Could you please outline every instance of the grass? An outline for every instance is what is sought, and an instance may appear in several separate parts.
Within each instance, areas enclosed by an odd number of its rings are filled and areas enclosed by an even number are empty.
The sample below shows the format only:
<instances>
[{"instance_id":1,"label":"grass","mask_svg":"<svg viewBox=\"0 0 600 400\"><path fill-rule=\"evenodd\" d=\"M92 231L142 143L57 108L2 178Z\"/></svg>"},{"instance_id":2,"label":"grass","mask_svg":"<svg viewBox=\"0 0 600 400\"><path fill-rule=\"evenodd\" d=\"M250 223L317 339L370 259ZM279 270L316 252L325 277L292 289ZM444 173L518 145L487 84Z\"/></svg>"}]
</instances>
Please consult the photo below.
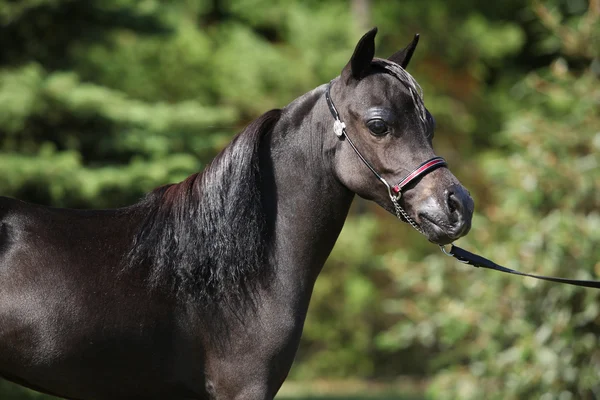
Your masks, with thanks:
<instances>
[{"instance_id":1,"label":"grass","mask_svg":"<svg viewBox=\"0 0 600 400\"><path fill-rule=\"evenodd\" d=\"M389 394L389 395L362 395L350 396L346 395L340 396L336 395L318 396L285 397L277 396L277 400L283 399L288 400L420 400L424 399L420 397L416 397Z\"/></svg>"},{"instance_id":2,"label":"grass","mask_svg":"<svg viewBox=\"0 0 600 400\"><path fill-rule=\"evenodd\" d=\"M388 393L390 394L367 394L345 395L312 395L292 396L290 397L277 395L276 400L423 400L426 398L419 396L407 395Z\"/></svg>"},{"instance_id":3,"label":"grass","mask_svg":"<svg viewBox=\"0 0 600 400\"><path fill-rule=\"evenodd\" d=\"M289 381L284 384L276 398L278 400L425 400L424 389L424 384L411 380L402 380L392 383L383 383L359 381L348 381L350 380L336 381L326 380L322 381L296 382Z\"/></svg>"}]
</instances>

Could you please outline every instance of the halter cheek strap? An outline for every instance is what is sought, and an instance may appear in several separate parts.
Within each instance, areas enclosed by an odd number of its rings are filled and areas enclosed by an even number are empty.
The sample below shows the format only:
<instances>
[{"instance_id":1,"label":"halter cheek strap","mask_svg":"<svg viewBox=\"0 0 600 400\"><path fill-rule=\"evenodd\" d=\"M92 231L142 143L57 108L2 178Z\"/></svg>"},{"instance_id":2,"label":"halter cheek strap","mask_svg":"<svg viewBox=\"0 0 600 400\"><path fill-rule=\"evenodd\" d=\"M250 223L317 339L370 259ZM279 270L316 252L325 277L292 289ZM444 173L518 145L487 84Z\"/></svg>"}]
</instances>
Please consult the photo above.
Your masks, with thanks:
<instances>
[{"instance_id":1,"label":"halter cheek strap","mask_svg":"<svg viewBox=\"0 0 600 400\"><path fill-rule=\"evenodd\" d=\"M347 134L346 130L346 126L344 122L342 122L338 112L330 96L330 88L333 81L328 84L325 94L326 100L330 111L334 119L334 132L339 139L346 139L354 151L365 165L366 165L379 181L383 183L386 187L390 196L393 197L392 188L389 184L371 165L360 152Z\"/></svg>"}]
</instances>

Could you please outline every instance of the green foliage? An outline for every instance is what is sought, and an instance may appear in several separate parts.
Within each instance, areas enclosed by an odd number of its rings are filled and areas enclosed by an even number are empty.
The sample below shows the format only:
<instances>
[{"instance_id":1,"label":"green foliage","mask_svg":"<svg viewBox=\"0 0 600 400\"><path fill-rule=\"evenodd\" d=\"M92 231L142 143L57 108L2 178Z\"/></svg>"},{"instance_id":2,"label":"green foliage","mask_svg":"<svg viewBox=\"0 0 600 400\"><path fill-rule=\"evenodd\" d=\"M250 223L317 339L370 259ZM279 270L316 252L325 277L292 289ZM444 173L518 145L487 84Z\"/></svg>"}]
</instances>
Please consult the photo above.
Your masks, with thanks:
<instances>
[{"instance_id":1,"label":"green foliage","mask_svg":"<svg viewBox=\"0 0 600 400\"><path fill-rule=\"evenodd\" d=\"M481 215L467 242L493 259L510 267L533 269L542 274L572 277L578 279L600 279L600 97L600 81L589 71L577 74L566 71L543 78L533 73L520 85L528 107L508 121L501 137L510 149L509 155L488 154L480 158L489 180L495 182L493 204L481 207ZM597 378L600 374L600 353L597 340L600 329L599 292L590 290L488 275L482 271L475 271L481 282L460 287L461 297L478 299L474 305L451 296L464 311L455 316L455 323L464 325L467 342L452 340L447 344L464 356L466 362L461 365L444 364L447 369L436 377L432 390L436 398L552 398L559 395L563 398L593 399L600 389ZM571 105L568 113L564 107L565 102Z\"/></svg>"},{"instance_id":2,"label":"green foliage","mask_svg":"<svg viewBox=\"0 0 600 400\"><path fill-rule=\"evenodd\" d=\"M17 3L0 2L5 22L0 27L1 37L15 36L18 40L7 45L0 71L0 189L3 194L41 203L74 207L103 207L124 205L135 201L150 189L166 182L180 180L209 160L227 141L239 119L236 109L224 104L216 104L213 98L194 95L194 90L205 94L206 81L177 79L203 70L197 66L209 58L208 39L197 30L185 26L176 29L158 6L144 8L132 2L89 2L85 5L69 2L30 1ZM89 22L82 34L75 34L73 24L61 25L67 12L72 20ZM63 34L60 51L54 48L54 39ZM25 49L45 49L33 52L26 58Z\"/></svg>"},{"instance_id":3,"label":"green foliage","mask_svg":"<svg viewBox=\"0 0 600 400\"><path fill-rule=\"evenodd\" d=\"M431 256L414 263L406 263L406 251L390 254L389 267L398 277L398 299L387 302L388 309L398 315L400 321L380 337L380 344L391 349L409 348L417 344L423 346L431 358L424 362L434 378L429 392L434 399L479 399L566 398L591 399L597 397L600 366L597 338L600 327L599 292L591 290L565 286L464 268L439 256ZM515 111L495 140L504 150L482 153L477 162L485 181L493 183L487 191L488 201L478 205L479 213L465 244L508 267L552 275L584 279L600 279L600 81L590 68L570 70L564 59L558 59L550 67L531 73L511 89L521 108Z\"/></svg>"},{"instance_id":4,"label":"green foliage","mask_svg":"<svg viewBox=\"0 0 600 400\"><path fill-rule=\"evenodd\" d=\"M436 399L596 398L599 389L600 359L597 340L600 322L599 294L592 290L541 282L468 267L437 253L419 257L422 248L403 245L395 249L389 243L413 243L413 237L388 239L387 221L379 220L375 233L363 227L361 232L372 238L366 245L352 220L346 226L338 245L348 253L341 259L331 258L316 286L314 307L318 309L333 301L327 295L348 300L330 284L342 278L350 289L355 278L377 289L352 314L353 326L348 328L339 315L349 315L336 303L327 307L335 316L315 312L309 317L330 321L330 328L315 332L308 321L305 340L310 343L321 335L328 354L335 355L340 338L331 330L357 336L353 343L360 343L360 333L370 329L375 334L364 348L364 358L356 363L379 378L406 373L432 377L429 396ZM600 47L582 46L577 53L571 43L587 43L596 40L598 22L590 28L589 21L599 16L592 11L580 17L571 16L556 26L546 22L546 13L557 13L539 5L535 7L541 23L534 26L537 33L544 27L546 37L558 37L559 45L550 65L533 70L511 82L501 78L497 87L491 86L485 95L495 100L501 126L487 141L488 149L475 158L462 162L470 166L462 175L471 180L478 211L471 232L463 244L509 267L550 275L566 276L578 279L600 279L600 85L597 67ZM328 375L345 374L344 367L327 360ZM447 101L436 93L427 106L439 102L448 108L460 99ZM563 24L581 29L568 31L571 36L561 37ZM300 365L318 376L327 371L309 368L310 362ZM461 114L475 123L473 133L477 134L477 115ZM370 268L356 269L366 259ZM370 324L369 314L378 322Z\"/></svg>"},{"instance_id":5,"label":"green foliage","mask_svg":"<svg viewBox=\"0 0 600 400\"><path fill-rule=\"evenodd\" d=\"M37 392L26 390L21 387L16 385L0 379L0 394L2 399L11 400L58 400L58 398L46 395L41 394Z\"/></svg>"}]
</instances>

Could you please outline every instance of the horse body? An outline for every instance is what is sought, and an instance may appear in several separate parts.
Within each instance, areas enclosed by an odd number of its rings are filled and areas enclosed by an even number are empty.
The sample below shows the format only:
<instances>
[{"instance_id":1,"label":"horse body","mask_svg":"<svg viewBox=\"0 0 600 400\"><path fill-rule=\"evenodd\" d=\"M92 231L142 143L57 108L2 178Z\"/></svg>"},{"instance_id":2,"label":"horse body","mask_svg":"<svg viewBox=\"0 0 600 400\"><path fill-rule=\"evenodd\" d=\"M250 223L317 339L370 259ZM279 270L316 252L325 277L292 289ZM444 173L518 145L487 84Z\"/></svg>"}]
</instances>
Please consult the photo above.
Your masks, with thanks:
<instances>
[{"instance_id":1,"label":"horse body","mask_svg":"<svg viewBox=\"0 0 600 400\"><path fill-rule=\"evenodd\" d=\"M0 375L30 387L50 393L76 399L191 398L267 398L273 397L286 376L295 355L314 282L344 223L353 195L330 176L324 175L318 166L323 163L320 149L298 152L312 134L322 136L322 132L304 126L300 134L289 133L290 125L297 123L295 113L298 108L314 105L322 96L323 87L284 109L280 121L264 139L261 158L270 161L261 167L265 177L262 190L265 199L276 199L275 191L286 190L290 195L265 204L269 222L276 234L270 247L271 281L255 295L260 301L256 307L242 314L224 310L236 323L218 332L228 336L215 338L209 334L211 319L199 314L196 306L184 307L170 294L146 290L144 271L123 269L123 263L137 229L144 219L143 209L135 206L116 210L91 211L48 208L6 198L0 200L2 230L0 264L0 281L16 284L0 286Z\"/></svg>"},{"instance_id":2,"label":"horse body","mask_svg":"<svg viewBox=\"0 0 600 400\"><path fill-rule=\"evenodd\" d=\"M47 208L0 197L0 376L40 391L72 399L272 399L287 376L297 350L314 283L341 230L355 194L374 201L394 213L385 190L373 184L373 177L347 145L333 134L324 84L294 101L284 109L271 111L251 124L200 174L195 174L182 183L157 189L139 204L116 210L88 211ZM364 36L331 92L349 126L366 134L353 138L384 175L396 179L433 154L430 135L433 128L412 111L414 81L402 82L372 65L374 30ZM416 187L403 194L402 203L431 241L443 243L467 233L473 202L448 170L439 168L422 178ZM361 118L373 119L372 114L388 123L390 135L368 134ZM396 55L395 62L406 67L416 42Z\"/></svg>"},{"instance_id":3,"label":"horse body","mask_svg":"<svg viewBox=\"0 0 600 400\"><path fill-rule=\"evenodd\" d=\"M172 301L156 292L151 294L133 279L118 279L121 259L127 251L126 243L131 241L132 230L140 216L130 211L83 211L50 209L2 198L0 204L2 231L0 265L0 332L0 374L25 385L67 397L94 398L103 391L107 393L106 398L128 386L139 393L144 387L136 387L136 381L148 381L150 371L158 381L169 374L164 362L171 358L173 324ZM136 379L139 363L146 365L147 371ZM105 382L119 382L120 389Z\"/></svg>"}]
</instances>

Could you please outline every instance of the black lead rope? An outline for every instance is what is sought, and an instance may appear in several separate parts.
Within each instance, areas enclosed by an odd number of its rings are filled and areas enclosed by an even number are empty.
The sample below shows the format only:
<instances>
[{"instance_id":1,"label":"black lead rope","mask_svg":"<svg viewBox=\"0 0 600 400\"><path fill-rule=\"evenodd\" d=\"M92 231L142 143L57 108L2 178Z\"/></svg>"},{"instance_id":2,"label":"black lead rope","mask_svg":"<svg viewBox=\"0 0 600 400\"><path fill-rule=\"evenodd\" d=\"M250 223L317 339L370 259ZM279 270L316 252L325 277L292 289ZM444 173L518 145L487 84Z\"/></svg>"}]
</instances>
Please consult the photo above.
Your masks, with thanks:
<instances>
[{"instance_id":1,"label":"black lead rope","mask_svg":"<svg viewBox=\"0 0 600 400\"><path fill-rule=\"evenodd\" d=\"M441 246L442 251L446 254L453 257L462 262L478 268L484 268L522 276L531 277L537 279L572 285L600 289L600 281L579 280L555 277L551 277L539 275L520 272L497 264L488 259L470 252L452 244L450 251L448 252Z\"/></svg>"}]
</instances>

